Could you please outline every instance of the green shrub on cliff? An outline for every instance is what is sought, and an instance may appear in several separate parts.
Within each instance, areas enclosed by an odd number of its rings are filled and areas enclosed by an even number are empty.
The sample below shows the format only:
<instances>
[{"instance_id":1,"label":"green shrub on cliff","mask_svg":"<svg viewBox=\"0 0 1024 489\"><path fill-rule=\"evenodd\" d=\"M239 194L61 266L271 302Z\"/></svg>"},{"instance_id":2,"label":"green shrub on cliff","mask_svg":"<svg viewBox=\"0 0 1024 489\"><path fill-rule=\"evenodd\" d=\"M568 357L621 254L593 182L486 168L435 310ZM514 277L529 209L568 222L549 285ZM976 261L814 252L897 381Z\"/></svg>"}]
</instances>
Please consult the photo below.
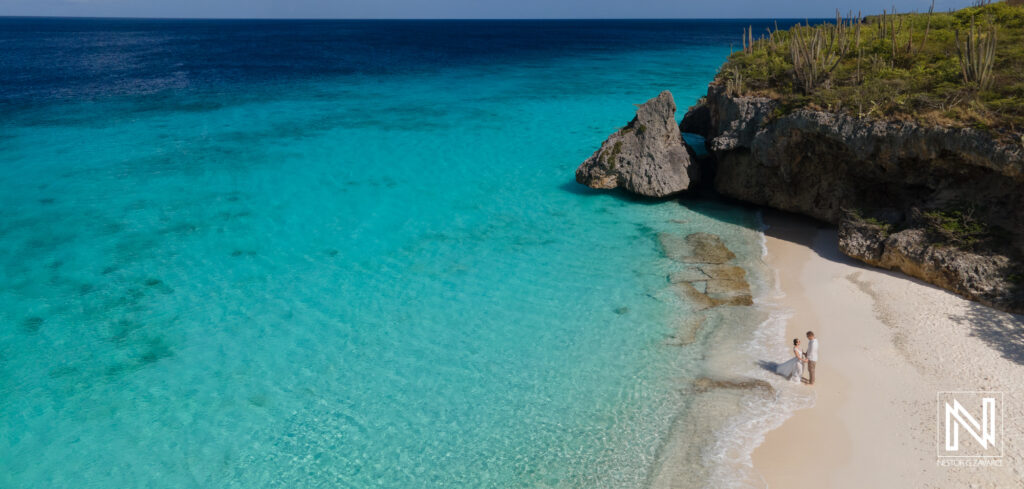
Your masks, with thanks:
<instances>
[{"instance_id":1,"label":"green shrub on cliff","mask_svg":"<svg viewBox=\"0 0 1024 489\"><path fill-rule=\"evenodd\" d=\"M744 94L773 96L780 99L783 112L800 107L842 110L857 116L915 120L927 123L974 127L991 131L997 136L1019 141L1024 131L1024 6L1001 2L946 13L884 14L861 19L850 15L833 23L795 27L787 31L775 31L752 40L753 33L744 32L744 49L731 55L717 78L732 91Z\"/></svg>"},{"instance_id":2,"label":"green shrub on cliff","mask_svg":"<svg viewBox=\"0 0 1024 489\"><path fill-rule=\"evenodd\" d=\"M962 248L971 249L982 240L988 238L991 233L986 225L975 218L972 210L953 209L951 210L936 210L924 212L922 216L928 230L934 241L951 244Z\"/></svg>"}]
</instances>

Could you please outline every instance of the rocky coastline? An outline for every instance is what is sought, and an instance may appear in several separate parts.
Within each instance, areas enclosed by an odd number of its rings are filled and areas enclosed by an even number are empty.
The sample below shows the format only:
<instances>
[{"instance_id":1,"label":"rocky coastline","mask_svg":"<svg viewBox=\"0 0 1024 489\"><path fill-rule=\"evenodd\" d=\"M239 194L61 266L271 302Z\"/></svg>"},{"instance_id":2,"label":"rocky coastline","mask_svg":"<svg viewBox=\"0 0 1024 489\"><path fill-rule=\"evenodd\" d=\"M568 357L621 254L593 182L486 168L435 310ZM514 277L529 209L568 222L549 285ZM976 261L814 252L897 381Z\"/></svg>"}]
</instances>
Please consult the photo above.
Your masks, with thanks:
<instances>
[{"instance_id":1,"label":"rocky coastline","mask_svg":"<svg viewBox=\"0 0 1024 489\"><path fill-rule=\"evenodd\" d=\"M654 98L639 106L635 117L626 125L611 135L592 156L585 161L576 171L576 180L592 188L603 189L621 188L637 195L659 198L677 194L686 190L699 179L698 166L691 163L679 128L675 122L676 104L670 92L666 90Z\"/></svg>"},{"instance_id":2,"label":"rocky coastline","mask_svg":"<svg viewBox=\"0 0 1024 489\"><path fill-rule=\"evenodd\" d=\"M616 133L576 171L577 182L596 188L621 188L639 195L662 198L693 190L698 182L724 197L804 215L838 227L841 252L871 265L901 272L987 305L1013 312L1024 312L1024 169L1024 145L998 139L979 129L856 117L843 112L802 108L788 110L771 97L731 96L723 83L711 83L706 96L687 112L677 130L666 129L666 123L675 124L674 103L667 91L641 106L635 119ZM693 133L705 138L711 158L696 159L680 133ZM639 124L656 130L634 137Z\"/></svg>"}]
</instances>

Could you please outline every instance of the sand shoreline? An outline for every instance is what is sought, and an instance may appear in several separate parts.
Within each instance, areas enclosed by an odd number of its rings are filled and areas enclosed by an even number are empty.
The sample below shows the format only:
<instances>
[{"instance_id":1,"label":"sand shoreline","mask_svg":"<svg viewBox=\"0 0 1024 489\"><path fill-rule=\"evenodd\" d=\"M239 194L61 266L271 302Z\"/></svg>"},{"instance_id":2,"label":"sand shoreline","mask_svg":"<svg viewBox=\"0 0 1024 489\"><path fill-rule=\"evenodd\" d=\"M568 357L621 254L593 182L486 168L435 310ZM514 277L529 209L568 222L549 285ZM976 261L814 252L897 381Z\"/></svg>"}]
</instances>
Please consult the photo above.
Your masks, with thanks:
<instances>
[{"instance_id":1,"label":"sand shoreline","mask_svg":"<svg viewBox=\"0 0 1024 489\"><path fill-rule=\"evenodd\" d=\"M1024 402L1024 316L1002 313L902 275L868 267L842 255L837 248L835 231L798 217L766 210L766 263L777 271L783 297L780 304L793 312L786 325L785 343L813 329L820 339L821 354L815 387L816 405L796 412L778 428L769 432L753 455L754 467L769 488L784 488L1021 487L1024 476ZM1005 392L1004 455L1002 467L941 467L936 464L936 395L937 391L995 390Z\"/></svg>"}]
</instances>

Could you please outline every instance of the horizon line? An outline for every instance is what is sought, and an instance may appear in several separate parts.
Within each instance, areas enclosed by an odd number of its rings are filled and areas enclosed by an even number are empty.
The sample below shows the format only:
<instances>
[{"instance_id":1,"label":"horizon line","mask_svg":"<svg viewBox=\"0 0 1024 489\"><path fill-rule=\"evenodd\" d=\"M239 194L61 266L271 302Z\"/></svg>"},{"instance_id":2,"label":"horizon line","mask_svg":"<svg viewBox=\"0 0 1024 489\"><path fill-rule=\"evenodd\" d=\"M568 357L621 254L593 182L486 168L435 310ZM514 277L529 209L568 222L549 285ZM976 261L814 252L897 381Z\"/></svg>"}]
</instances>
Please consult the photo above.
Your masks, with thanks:
<instances>
[{"instance_id":1,"label":"horizon line","mask_svg":"<svg viewBox=\"0 0 1024 489\"><path fill-rule=\"evenodd\" d=\"M247 21L257 20L264 21L423 21L606 21L636 20L641 21L668 21L691 20L720 21L760 21L783 20L828 20L832 17L738 17L734 18L716 17L567 17L534 17L478 18L464 17L439 18L421 17L395 18L379 17L349 18L339 17L335 18L295 17L149 17L127 16L73 16L23 15L6 15L0 14L0 19L50 19L115 20L224 20Z\"/></svg>"}]
</instances>

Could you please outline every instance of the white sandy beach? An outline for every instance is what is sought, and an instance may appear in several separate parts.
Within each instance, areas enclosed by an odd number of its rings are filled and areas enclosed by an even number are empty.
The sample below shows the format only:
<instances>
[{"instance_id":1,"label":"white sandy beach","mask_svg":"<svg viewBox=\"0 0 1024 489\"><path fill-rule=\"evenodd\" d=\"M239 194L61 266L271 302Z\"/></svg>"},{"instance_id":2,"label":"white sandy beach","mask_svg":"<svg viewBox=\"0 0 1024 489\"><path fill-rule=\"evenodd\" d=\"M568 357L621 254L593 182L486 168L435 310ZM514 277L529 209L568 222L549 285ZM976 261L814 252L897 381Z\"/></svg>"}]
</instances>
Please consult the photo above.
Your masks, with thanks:
<instances>
[{"instance_id":1,"label":"white sandy beach","mask_svg":"<svg viewBox=\"0 0 1024 489\"><path fill-rule=\"evenodd\" d=\"M1024 316L1007 314L978 304L906 276L871 268L842 255L838 250L836 232L806 220L774 212L765 215L769 265L778 270L785 305L794 311L787 325L786 343L812 329L821 341L816 386L815 407L798 411L779 428L768 433L763 444L754 451L754 465L769 488L1012 488L1024 485ZM1005 454L1002 467L943 467L936 465L937 391L1005 391Z\"/></svg>"}]
</instances>

